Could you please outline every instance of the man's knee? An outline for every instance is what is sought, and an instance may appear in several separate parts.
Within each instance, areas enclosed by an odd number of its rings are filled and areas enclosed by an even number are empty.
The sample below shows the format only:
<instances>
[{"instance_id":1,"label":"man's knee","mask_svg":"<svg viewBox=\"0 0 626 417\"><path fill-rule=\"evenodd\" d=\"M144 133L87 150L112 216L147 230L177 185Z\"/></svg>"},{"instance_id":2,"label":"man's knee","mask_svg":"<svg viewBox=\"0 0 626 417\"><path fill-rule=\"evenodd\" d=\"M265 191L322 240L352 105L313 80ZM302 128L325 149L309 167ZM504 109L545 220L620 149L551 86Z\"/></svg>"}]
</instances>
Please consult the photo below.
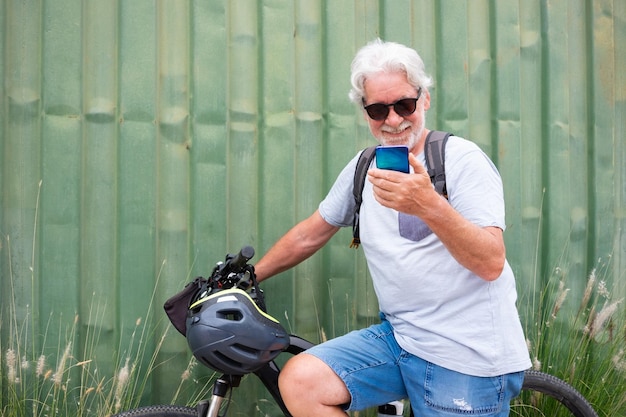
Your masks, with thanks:
<instances>
[{"instance_id":1,"label":"man's knee","mask_svg":"<svg viewBox=\"0 0 626 417\"><path fill-rule=\"evenodd\" d=\"M313 379L318 365L313 359L318 359L310 355L300 354L289 359L279 374L279 386L280 390L283 395L292 393L303 389L308 390L312 389L314 383Z\"/></svg>"},{"instance_id":2,"label":"man's knee","mask_svg":"<svg viewBox=\"0 0 626 417\"><path fill-rule=\"evenodd\" d=\"M346 404L350 402L350 395L344 383L334 372L328 365L316 357L305 353L297 355L290 359L283 368L279 376L279 388L287 406L289 407L290 403L297 400L298 404L303 404L309 401L315 403L327 406Z\"/></svg>"}]
</instances>

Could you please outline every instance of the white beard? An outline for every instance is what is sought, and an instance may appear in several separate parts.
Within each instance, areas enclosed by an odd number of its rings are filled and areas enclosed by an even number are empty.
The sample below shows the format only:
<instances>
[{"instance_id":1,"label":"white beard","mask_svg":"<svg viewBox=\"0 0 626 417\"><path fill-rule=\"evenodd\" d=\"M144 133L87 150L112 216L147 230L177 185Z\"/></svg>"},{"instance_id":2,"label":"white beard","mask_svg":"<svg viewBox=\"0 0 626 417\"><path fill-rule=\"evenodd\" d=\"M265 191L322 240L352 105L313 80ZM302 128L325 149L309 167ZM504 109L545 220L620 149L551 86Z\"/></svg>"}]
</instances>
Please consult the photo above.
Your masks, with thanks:
<instances>
[{"instance_id":1,"label":"white beard","mask_svg":"<svg viewBox=\"0 0 626 417\"><path fill-rule=\"evenodd\" d=\"M385 146L400 145L406 145L411 151L417 145L424 129L423 125L417 129L405 130L413 125L409 122L404 120L396 130L386 125L381 128L381 135L377 138L380 143ZM400 137L389 137L384 133L398 133L406 130L406 134Z\"/></svg>"}]
</instances>

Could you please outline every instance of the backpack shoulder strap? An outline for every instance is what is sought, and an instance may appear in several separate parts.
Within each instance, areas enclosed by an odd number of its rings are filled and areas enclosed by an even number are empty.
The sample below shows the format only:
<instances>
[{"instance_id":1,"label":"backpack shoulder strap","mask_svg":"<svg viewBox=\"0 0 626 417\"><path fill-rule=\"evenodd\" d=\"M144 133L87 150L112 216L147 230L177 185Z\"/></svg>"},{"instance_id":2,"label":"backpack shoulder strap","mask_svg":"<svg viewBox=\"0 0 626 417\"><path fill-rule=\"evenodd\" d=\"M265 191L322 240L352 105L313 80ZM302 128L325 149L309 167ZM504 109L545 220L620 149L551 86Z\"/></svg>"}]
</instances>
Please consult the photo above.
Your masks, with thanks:
<instances>
[{"instance_id":1,"label":"backpack shoulder strap","mask_svg":"<svg viewBox=\"0 0 626 417\"><path fill-rule=\"evenodd\" d=\"M445 165L445 147L448 139L452 134L447 132L439 131L430 131L426 139L424 146L424 152L426 163L426 168L432 182L436 191L447 199L448 198L446 182Z\"/></svg>"},{"instance_id":2,"label":"backpack shoulder strap","mask_svg":"<svg viewBox=\"0 0 626 417\"><path fill-rule=\"evenodd\" d=\"M376 146L372 146L363 150L357 162L354 178L353 189L353 194L355 202L353 221L353 239L350 248L358 248L360 243L359 224L359 218L360 208L362 201L362 193L364 186L368 169L374 157Z\"/></svg>"}]
</instances>

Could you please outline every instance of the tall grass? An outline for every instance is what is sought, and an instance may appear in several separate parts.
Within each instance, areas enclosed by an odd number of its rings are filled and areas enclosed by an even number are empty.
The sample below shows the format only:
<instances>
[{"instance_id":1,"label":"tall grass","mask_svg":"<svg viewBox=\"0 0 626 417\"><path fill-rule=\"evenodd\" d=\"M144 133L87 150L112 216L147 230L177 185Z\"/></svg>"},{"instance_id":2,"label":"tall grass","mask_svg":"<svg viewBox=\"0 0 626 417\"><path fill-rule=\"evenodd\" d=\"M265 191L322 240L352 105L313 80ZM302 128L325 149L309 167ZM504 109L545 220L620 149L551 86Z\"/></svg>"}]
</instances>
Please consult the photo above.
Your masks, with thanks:
<instances>
[{"instance_id":1,"label":"tall grass","mask_svg":"<svg viewBox=\"0 0 626 417\"><path fill-rule=\"evenodd\" d=\"M137 407L150 388L156 370L164 364L165 359L160 359L169 326L160 334L155 333L165 316L152 318L154 292L144 317L135 319L132 335L126 340L121 337L117 349L107 358L98 358L97 351L102 351L101 329L108 314L106 303L92 298L87 318L76 315L72 317L50 314L45 325L41 326L32 309L37 303L34 292L27 308L18 312L15 291L15 278L11 269L12 261L10 236L6 236L5 245L7 256L8 276L1 279L8 279L10 298L4 294L3 301L10 301L0 312L0 417L106 416L125 410ZM171 382L175 388L171 398L160 398L159 403L195 403L208 395L212 386L213 372L193 372L196 362L192 356L178 381ZM35 268L38 208L36 210L32 241L31 282L35 283ZM112 357L115 369L110 369Z\"/></svg>"},{"instance_id":2,"label":"tall grass","mask_svg":"<svg viewBox=\"0 0 626 417\"><path fill-rule=\"evenodd\" d=\"M37 335L30 312L19 322L13 306L9 318L0 317L0 331L8 329L8 340L0 343L2 365L0 415L8 417L65 415L80 416L104 416L138 406L154 371L162 364L157 359L167 333L155 334L156 326L148 308L145 318L136 320L132 334L124 346L120 345L114 355L117 359L116 370L108 375L103 374L94 354L101 337L96 333L86 334L82 343L77 333L81 317L49 317L45 328L58 327L58 340L50 340L45 331L39 352L33 352ZM520 301L520 310L524 319L533 368L555 375L573 385L590 401L600 416L626 416L626 318L625 299L612 297L612 285L623 285L622 281L611 284L602 275L602 267L590 272L583 295L578 299L571 297L567 277L560 268L556 268L536 297L526 301L527 294ZM158 402L194 404L197 400L208 397L212 378L193 374L196 363L193 357L181 372L175 393L168 399L161 398ZM94 301L89 321L105 315L105 307ZM521 409L514 407L511 415L525 415ZM541 405L544 415L555 415ZM146 348L156 339L154 350ZM83 345L82 352L76 348Z\"/></svg>"},{"instance_id":3,"label":"tall grass","mask_svg":"<svg viewBox=\"0 0 626 417\"><path fill-rule=\"evenodd\" d=\"M153 330L155 326L148 311L145 319L136 319L133 332L125 346L120 345L114 355L118 358L116 370L105 376L93 357L99 338L99 334L86 334L84 344L78 340L79 316L66 318L50 316L45 329L57 326L62 337L51 341L45 332L39 353L30 352L38 333L33 328L30 313L19 322L14 314L6 320L0 317L0 330L8 330L9 338L0 344L2 365L0 415L8 417L37 416L104 416L138 406L153 372L161 365L157 358L168 331L156 335ZM576 387L593 405L600 416L626 416L626 309L622 298L615 299L612 295L611 285L594 270L589 275L585 289L580 299L572 298L566 276L557 268L534 302L521 302L528 341L534 368L558 376ZM209 395L211 378L203 378L193 374L197 362L192 358L181 372L173 398L158 400L158 402L181 403L183 396L190 405ZM103 317L105 307L96 305L90 315ZM526 415L519 408L513 407L512 415ZM559 415L545 409L547 405L541 405L544 415ZM157 341L153 351L146 348L153 340ZM82 352L76 353L80 344L85 346ZM44 354L52 350L56 354Z\"/></svg>"},{"instance_id":4,"label":"tall grass","mask_svg":"<svg viewBox=\"0 0 626 417\"><path fill-rule=\"evenodd\" d=\"M120 345L113 354L118 366L108 374L95 358L96 347L99 342L98 325L90 326L87 334L80 341L78 329L81 321L80 316L68 317L55 317L53 313L48 319L45 332L41 337L33 325L30 312L20 321L17 317L14 297L7 317L0 317L0 330L3 334L1 348L0 415L4 417L47 416L105 416L138 406L156 369L163 364L158 358L168 331L155 335L149 310L144 318L137 319L131 336L124 346ZM192 404L208 395L211 387L212 375L192 373L197 361L192 357L186 368L181 370L180 380L171 382L177 385L172 398L161 398L158 402L173 403L187 402ZM92 303L90 322L104 316L105 307ZM47 336L52 325L58 327L56 341ZM34 352L33 346L42 346ZM77 347L83 345L82 351Z\"/></svg>"},{"instance_id":5,"label":"tall grass","mask_svg":"<svg viewBox=\"0 0 626 417\"><path fill-rule=\"evenodd\" d=\"M626 308L624 298L612 296L614 292L623 294L624 282L622 276L610 283L607 265L599 262L598 267L589 273L585 289L579 298L572 298L567 274L560 268L556 268L534 300L521 299L520 310L525 323L525 329L534 369L554 375L568 382L583 394L601 416L626 416ZM548 410L543 410L546 415L557 415Z\"/></svg>"},{"instance_id":6,"label":"tall grass","mask_svg":"<svg viewBox=\"0 0 626 417\"><path fill-rule=\"evenodd\" d=\"M31 324L31 313L20 321L12 307L8 319L0 317L0 329L3 335L8 335L0 344L1 351L0 406L0 415L4 417L43 416L105 416L138 406L149 386L154 373L163 363L158 358L168 331L158 334L153 330L157 327L147 311L146 318L136 318L132 334L124 345L120 345L112 355L115 359L116 367L107 374L107 366L100 366L95 352L101 342L98 332L98 318L104 317L105 308L95 302L88 321L97 324L88 327L87 335L79 336L81 318L77 315L71 318L50 316L42 337ZM172 382L175 388L172 398L160 398L159 403L174 403L187 402L192 404L207 396L212 385L212 373L194 373L195 359L191 358L185 369L181 369L180 379ZM57 326L59 337L52 341L47 335L52 326ZM32 351L40 342L41 346L37 351ZM105 360L110 363L110 357Z\"/></svg>"}]
</instances>

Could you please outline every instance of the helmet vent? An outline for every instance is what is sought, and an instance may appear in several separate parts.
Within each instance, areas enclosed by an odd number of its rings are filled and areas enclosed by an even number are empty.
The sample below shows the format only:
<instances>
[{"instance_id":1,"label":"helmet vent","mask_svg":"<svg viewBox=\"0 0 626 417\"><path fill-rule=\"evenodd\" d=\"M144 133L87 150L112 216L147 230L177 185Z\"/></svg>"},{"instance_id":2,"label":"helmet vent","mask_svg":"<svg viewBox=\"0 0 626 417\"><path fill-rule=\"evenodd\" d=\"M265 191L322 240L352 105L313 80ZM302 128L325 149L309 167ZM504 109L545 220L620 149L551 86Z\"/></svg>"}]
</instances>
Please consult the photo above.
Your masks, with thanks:
<instances>
[{"instance_id":1,"label":"helmet vent","mask_svg":"<svg viewBox=\"0 0 626 417\"><path fill-rule=\"evenodd\" d=\"M238 350L240 353L254 356L258 355L259 351L255 349L238 343L233 345L233 348Z\"/></svg>"},{"instance_id":2,"label":"helmet vent","mask_svg":"<svg viewBox=\"0 0 626 417\"><path fill-rule=\"evenodd\" d=\"M237 310L224 310L217 312L217 317L221 319L232 321L240 321L243 319L243 315L241 311Z\"/></svg>"},{"instance_id":3,"label":"helmet vent","mask_svg":"<svg viewBox=\"0 0 626 417\"><path fill-rule=\"evenodd\" d=\"M213 353L218 360L219 361L220 361L225 365L232 368L238 368L242 366L241 362L236 361L229 357L218 351L213 351ZM211 362L210 358L204 358L208 363L212 363Z\"/></svg>"}]
</instances>

